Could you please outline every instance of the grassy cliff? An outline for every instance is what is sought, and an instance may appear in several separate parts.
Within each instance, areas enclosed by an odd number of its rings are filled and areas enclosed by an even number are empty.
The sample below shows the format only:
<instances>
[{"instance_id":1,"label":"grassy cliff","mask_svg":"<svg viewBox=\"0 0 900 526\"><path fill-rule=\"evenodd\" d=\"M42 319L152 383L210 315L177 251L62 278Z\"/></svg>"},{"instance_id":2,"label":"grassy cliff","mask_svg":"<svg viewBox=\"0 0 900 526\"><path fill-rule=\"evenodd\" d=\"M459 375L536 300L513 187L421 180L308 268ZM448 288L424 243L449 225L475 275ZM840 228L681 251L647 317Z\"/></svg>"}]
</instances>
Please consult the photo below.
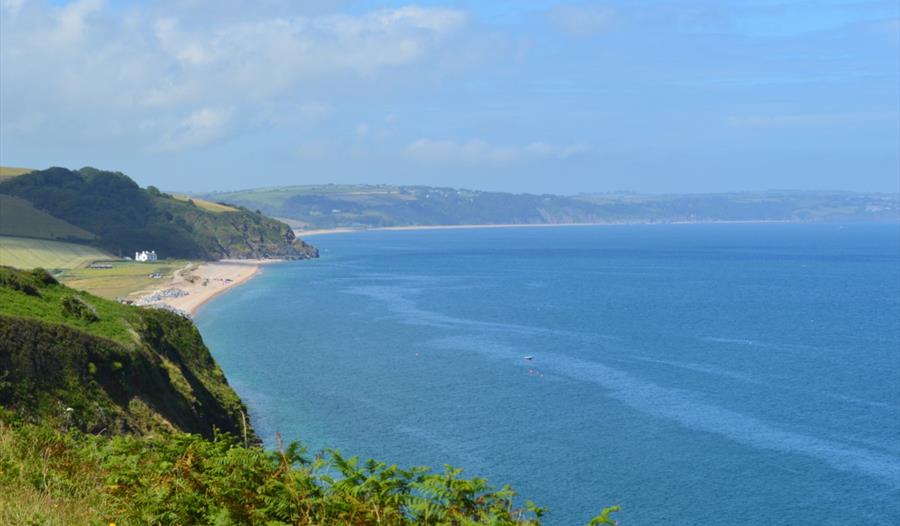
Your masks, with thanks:
<instances>
[{"instance_id":1,"label":"grassy cliff","mask_svg":"<svg viewBox=\"0 0 900 526\"><path fill-rule=\"evenodd\" d=\"M189 432L211 437L216 429L252 437L252 430L244 426L244 406L229 386L191 321L166 311L125 306L65 287L42 270L20 271L0 266L0 404L26 421L103 434L144 434L177 431Z\"/></svg>"},{"instance_id":2,"label":"grassy cliff","mask_svg":"<svg viewBox=\"0 0 900 526\"><path fill-rule=\"evenodd\" d=\"M124 174L87 168L75 171L57 167L16 176L0 182L0 194L17 198L16 203L33 208L33 213L52 217L84 234L78 240L120 255L130 255L139 250L153 249L162 257L193 259L247 258L309 258L318 255L314 248L298 239L287 225L250 210L224 207L215 211L161 192L151 186L144 190ZM18 232L12 235L41 238L46 225L39 232L34 221L28 221L23 213L4 218L4 229ZM62 229L56 228L52 239L71 240L58 234ZM85 236L96 236L86 241Z\"/></svg>"}]
</instances>

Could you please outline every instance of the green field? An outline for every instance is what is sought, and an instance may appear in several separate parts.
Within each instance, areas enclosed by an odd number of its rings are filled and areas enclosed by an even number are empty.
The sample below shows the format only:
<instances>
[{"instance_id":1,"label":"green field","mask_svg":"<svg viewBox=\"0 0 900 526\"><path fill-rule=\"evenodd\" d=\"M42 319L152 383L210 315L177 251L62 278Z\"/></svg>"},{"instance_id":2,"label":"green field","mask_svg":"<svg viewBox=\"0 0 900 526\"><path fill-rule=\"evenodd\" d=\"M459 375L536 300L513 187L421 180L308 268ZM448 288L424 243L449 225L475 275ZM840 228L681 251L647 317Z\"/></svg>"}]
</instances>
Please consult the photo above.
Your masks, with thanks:
<instances>
[{"instance_id":1,"label":"green field","mask_svg":"<svg viewBox=\"0 0 900 526\"><path fill-rule=\"evenodd\" d=\"M164 283L168 283L172 276L178 271L191 264L187 260L166 260L149 263L139 263L118 260L116 261L106 261L102 263L112 265L112 269L94 269L83 267L70 269L57 276L60 281L73 288L87 291L93 294L109 299L127 296L132 293L143 290L161 288ZM162 278L151 278L150 274L160 273Z\"/></svg>"},{"instance_id":2,"label":"green field","mask_svg":"<svg viewBox=\"0 0 900 526\"><path fill-rule=\"evenodd\" d=\"M37 238L44 239L87 240L96 239L95 235L83 229L36 209L24 199L8 195L0 194L0 236L11 236Z\"/></svg>"},{"instance_id":3,"label":"green field","mask_svg":"<svg viewBox=\"0 0 900 526\"><path fill-rule=\"evenodd\" d=\"M0 236L0 265L8 266L25 269L40 267L48 269L68 269L86 265L93 261L114 258L110 254L93 247L65 242L5 236Z\"/></svg>"}]
</instances>

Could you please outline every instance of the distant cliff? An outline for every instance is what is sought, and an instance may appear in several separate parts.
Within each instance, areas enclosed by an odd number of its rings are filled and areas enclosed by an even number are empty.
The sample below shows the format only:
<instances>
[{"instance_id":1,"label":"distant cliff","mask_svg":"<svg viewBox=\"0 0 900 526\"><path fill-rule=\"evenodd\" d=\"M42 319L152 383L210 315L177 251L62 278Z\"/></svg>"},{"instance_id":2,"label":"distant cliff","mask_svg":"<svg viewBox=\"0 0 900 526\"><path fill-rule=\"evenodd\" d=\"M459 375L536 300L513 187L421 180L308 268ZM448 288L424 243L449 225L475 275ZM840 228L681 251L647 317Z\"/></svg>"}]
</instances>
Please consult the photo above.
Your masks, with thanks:
<instances>
[{"instance_id":1,"label":"distant cliff","mask_svg":"<svg viewBox=\"0 0 900 526\"><path fill-rule=\"evenodd\" d=\"M20 271L0 266L0 405L28 421L101 434L145 434L175 431L192 432L211 438L216 429L251 438L255 435L246 420L244 406L227 382L192 322L171 312L120 305L61 285L43 270Z\"/></svg>"},{"instance_id":2,"label":"distant cliff","mask_svg":"<svg viewBox=\"0 0 900 526\"><path fill-rule=\"evenodd\" d=\"M16 176L0 182L0 194L17 197L19 206L32 206L37 212L30 214L18 214L5 219L4 229L15 227L10 235L42 238L41 230L30 224L15 225L18 218L27 223L26 217L51 216L89 234L71 241L97 246L119 255L132 255L135 251L153 249L162 257L198 259L245 258L275 258L302 259L318 257L317 249L296 238L288 225L251 210L177 198L151 187L143 189L122 173L85 168L75 171L57 167Z\"/></svg>"}]
</instances>

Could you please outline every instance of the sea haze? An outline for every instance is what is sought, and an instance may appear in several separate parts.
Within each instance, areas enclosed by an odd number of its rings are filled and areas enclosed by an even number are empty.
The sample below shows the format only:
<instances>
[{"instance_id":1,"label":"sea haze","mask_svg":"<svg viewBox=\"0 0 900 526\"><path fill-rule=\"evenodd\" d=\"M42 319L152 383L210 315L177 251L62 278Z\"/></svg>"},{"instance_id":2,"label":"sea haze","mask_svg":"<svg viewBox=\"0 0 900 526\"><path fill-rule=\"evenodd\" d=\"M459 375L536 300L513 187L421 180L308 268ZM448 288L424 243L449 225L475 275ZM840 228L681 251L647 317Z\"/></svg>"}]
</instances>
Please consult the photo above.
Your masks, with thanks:
<instances>
[{"instance_id":1,"label":"sea haze","mask_svg":"<svg viewBox=\"0 0 900 526\"><path fill-rule=\"evenodd\" d=\"M548 525L584 524L605 505L620 504L622 524L899 524L900 515L900 227L896 224L743 224L613 226L350 233L310 238L321 250L321 260L267 266L259 277L201 309L196 321L231 383L249 404L254 425L270 446L277 430L286 439L407 466L452 464L497 483L509 483L523 496L551 508Z\"/></svg>"}]
</instances>

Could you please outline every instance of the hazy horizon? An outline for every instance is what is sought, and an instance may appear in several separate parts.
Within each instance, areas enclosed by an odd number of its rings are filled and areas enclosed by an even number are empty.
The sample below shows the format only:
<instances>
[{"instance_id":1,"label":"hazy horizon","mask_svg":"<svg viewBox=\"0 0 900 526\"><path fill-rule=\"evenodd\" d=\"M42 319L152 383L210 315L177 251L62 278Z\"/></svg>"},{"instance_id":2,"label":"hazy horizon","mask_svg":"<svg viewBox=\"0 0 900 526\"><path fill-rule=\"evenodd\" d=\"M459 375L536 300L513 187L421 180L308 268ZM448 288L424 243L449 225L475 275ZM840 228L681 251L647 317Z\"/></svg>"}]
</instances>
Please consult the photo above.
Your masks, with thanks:
<instances>
[{"instance_id":1,"label":"hazy horizon","mask_svg":"<svg viewBox=\"0 0 900 526\"><path fill-rule=\"evenodd\" d=\"M634 192L648 194L762 191L774 188L897 193L900 186L900 6L890 1L773 2L769 0L596 2L354 1L202 1L2 0L0 11L0 165L36 168L90 166L124 172L143 185L190 192L329 183L419 185L539 194Z\"/></svg>"}]
</instances>

